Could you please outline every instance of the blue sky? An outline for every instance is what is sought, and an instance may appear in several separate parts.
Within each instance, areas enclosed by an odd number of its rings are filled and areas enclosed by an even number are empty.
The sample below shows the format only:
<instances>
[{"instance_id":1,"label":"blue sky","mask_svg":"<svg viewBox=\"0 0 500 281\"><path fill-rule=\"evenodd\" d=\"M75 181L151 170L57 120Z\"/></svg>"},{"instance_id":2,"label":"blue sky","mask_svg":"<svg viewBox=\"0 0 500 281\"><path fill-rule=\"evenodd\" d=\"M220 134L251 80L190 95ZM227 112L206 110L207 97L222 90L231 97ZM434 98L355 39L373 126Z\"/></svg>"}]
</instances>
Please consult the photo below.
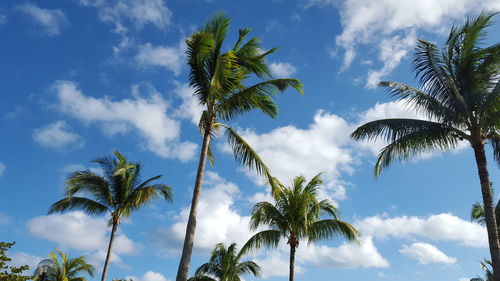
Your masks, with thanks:
<instances>
[{"instance_id":1,"label":"blue sky","mask_svg":"<svg viewBox=\"0 0 500 281\"><path fill-rule=\"evenodd\" d=\"M500 11L499 1L493 0L399 1L381 0L278 0L272 1L134 0L12 1L0 2L0 78L0 124L2 131L0 150L0 185L2 196L0 210L0 240L18 242L10 252L16 264L34 265L56 247L75 255L85 255L100 269L103 261L109 233L105 218L91 218L79 212L46 216L47 208L62 196L64 181L70 171L98 168L89 160L117 149L129 158L143 163L145 176L164 175L162 182L174 187L174 204L158 201L134 214L120 226L109 278L133 277L137 281L163 281L175 278L195 173L200 137L196 126L199 110L188 85L183 43L185 38L217 10L224 10L233 20L228 42L234 42L239 27L252 27L251 35L262 38L264 48L281 47L268 61L276 77L296 77L304 83L305 93L301 96L291 91L277 98L280 108L280 116L273 120L254 112L231 123L254 147L276 176L286 183L296 175L312 176L324 171L322 197L336 201L345 220L354 224L363 233L358 245L338 240L325 241L314 246L300 245L297 260L298 280L461 280L483 274L478 262L488 255L486 233L483 227L469 221L470 206L481 198L472 150L465 144L455 151L425 155L409 162L392 166L376 180L372 172L376 154L384 143L355 143L347 137L359 124L379 118L400 116L419 117L416 113L389 99L384 90L374 87L381 80L394 80L416 85L411 69L411 53L417 37L441 44L453 23L461 23L466 15L485 9ZM208 168L199 211L200 218L192 263L193 269L207 260L209 251L218 242L238 242L241 246L251 234L247 227L252 204L268 197L267 191L256 176L236 163L221 138L215 142L216 166ZM282 245L275 251L256 253L252 258L263 267L265 280L287 280L287 245ZM489 28L488 43L500 42L499 23ZM498 168L489 157L491 179L494 184L500 181Z\"/></svg>"}]
</instances>

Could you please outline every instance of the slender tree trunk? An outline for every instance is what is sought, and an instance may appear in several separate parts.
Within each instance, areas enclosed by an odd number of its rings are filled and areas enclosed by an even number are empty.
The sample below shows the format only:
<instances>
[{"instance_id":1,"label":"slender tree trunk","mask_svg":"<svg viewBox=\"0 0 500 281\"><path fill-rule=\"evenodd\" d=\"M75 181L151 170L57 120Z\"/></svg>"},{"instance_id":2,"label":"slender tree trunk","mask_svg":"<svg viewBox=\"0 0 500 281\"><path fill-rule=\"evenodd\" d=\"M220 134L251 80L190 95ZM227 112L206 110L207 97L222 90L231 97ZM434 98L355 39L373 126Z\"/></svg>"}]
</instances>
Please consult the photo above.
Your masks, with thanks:
<instances>
[{"instance_id":1,"label":"slender tree trunk","mask_svg":"<svg viewBox=\"0 0 500 281\"><path fill-rule=\"evenodd\" d=\"M289 281L293 281L294 279L294 267L296 248L296 243L293 241L291 241L290 246L290 256L289 273Z\"/></svg>"},{"instance_id":2,"label":"slender tree trunk","mask_svg":"<svg viewBox=\"0 0 500 281\"><path fill-rule=\"evenodd\" d=\"M494 276L494 281L500 281L500 248L498 236L498 230L496 222L492 192L491 188L491 184L489 180L489 174L487 168L487 161L484 148L484 141L477 141L473 146L480 181L483 200L486 224L493 270Z\"/></svg>"},{"instance_id":3,"label":"slender tree trunk","mask_svg":"<svg viewBox=\"0 0 500 281\"><path fill-rule=\"evenodd\" d=\"M190 262L193 246L195 235L196 226L197 208L198 203L201 192L202 183L210 139L211 134L211 126L209 126L204 135L203 141L197 173L193 193L191 207L188 221L186 231L182 254L177 274L176 281L186 281L188 276Z\"/></svg>"},{"instance_id":4,"label":"slender tree trunk","mask_svg":"<svg viewBox=\"0 0 500 281\"><path fill-rule=\"evenodd\" d=\"M102 274L101 281L105 281L106 279L107 272L111 254L115 234L117 230L118 224L118 220L113 219L112 231L111 232L108 248L103 270Z\"/></svg>"}]
</instances>

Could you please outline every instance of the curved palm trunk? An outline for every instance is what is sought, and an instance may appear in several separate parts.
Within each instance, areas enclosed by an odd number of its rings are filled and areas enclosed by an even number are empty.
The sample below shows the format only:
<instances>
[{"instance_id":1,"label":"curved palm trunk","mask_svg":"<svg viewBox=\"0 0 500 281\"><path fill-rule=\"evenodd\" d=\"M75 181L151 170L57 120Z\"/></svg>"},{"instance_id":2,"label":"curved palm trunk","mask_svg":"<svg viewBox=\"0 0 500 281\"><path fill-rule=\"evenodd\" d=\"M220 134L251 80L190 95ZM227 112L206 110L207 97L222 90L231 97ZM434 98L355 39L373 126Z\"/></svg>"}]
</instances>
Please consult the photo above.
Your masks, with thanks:
<instances>
[{"instance_id":1,"label":"curved palm trunk","mask_svg":"<svg viewBox=\"0 0 500 281\"><path fill-rule=\"evenodd\" d=\"M290 254L289 273L289 281L293 281L294 279L294 266L296 250L297 246L295 241L294 240L296 239L291 239L290 244Z\"/></svg>"},{"instance_id":2,"label":"curved palm trunk","mask_svg":"<svg viewBox=\"0 0 500 281\"><path fill-rule=\"evenodd\" d=\"M118 225L118 221L114 219L113 220L112 230L111 233L108 248L103 270L102 274L101 281L105 281L108 269L112 248L114 240L114 237L117 230Z\"/></svg>"},{"instance_id":3,"label":"curved palm trunk","mask_svg":"<svg viewBox=\"0 0 500 281\"><path fill-rule=\"evenodd\" d=\"M190 212L188 221L186 231L182 254L177 274L176 281L185 281L187 280L193 246L195 234L196 226L197 207L199 200L201 192L202 183L210 139L211 133L211 129L208 129L204 135L203 141L197 173L194 187L192 200Z\"/></svg>"},{"instance_id":4,"label":"curved palm trunk","mask_svg":"<svg viewBox=\"0 0 500 281\"><path fill-rule=\"evenodd\" d=\"M487 168L487 161L484 148L484 144L482 141L478 141L473 147L481 186L487 230L494 277L494 281L500 281L500 247L498 237L498 233L494 208L493 197L492 195L491 184L489 180L489 174Z\"/></svg>"}]
</instances>

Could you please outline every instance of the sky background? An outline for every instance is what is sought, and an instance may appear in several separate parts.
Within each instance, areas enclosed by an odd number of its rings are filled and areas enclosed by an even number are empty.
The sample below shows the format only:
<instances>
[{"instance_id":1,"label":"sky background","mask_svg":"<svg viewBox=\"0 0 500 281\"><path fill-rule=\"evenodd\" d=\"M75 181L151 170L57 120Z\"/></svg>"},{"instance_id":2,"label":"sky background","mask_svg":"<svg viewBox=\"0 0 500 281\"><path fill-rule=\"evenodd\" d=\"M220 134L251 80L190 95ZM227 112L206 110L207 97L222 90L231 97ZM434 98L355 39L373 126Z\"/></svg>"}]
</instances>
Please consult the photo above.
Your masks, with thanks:
<instances>
[{"instance_id":1,"label":"sky background","mask_svg":"<svg viewBox=\"0 0 500 281\"><path fill-rule=\"evenodd\" d=\"M397 1L393 0L281 0L267 1L139 0L5 1L0 3L0 176L0 241L17 241L9 253L17 264L34 266L56 247L73 255L84 255L100 269L94 280L99 278L110 232L105 217L90 217L78 212L47 216L49 205L62 198L65 179L71 171L89 169L100 172L90 160L118 149L131 160L143 163L144 178L162 174L161 182L174 187L174 204L158 201L135 213L120 225L108 278L132 278L136 281L163 281L175 279L194 180L201 138L196 126L200 111L188 83L183 40L220 9L233 18L227 44L233 44L240 27L252 27L251 36L262 38L264 48L281 47L267 59L275 76L298 78L304 85L304 96L289 91L277 97L281 115L273 120L255 111L231 123L253 146L277 177L286 185L296 175L312 176L324 171L321 197L333 200L339 207L345 220L355 225L362 233L359 243L353 244L334 239L313 245L301 244L297 254L297 280L461 280L483 274L478 262L489 255L485 228L469 220L471 205L481 197L472 150L465 143L452 152L423 155L418 159L390 167L377 180L373 176L373 165L382 143L356 143L347 137L357 126L371 120L388 117L420 117L417 113L390 99L385 91L376 87L379 80L393 80L418 85L411 70L411 53L418 37L441 45L451 26L482 10L500 11L500 2L496 0ZM216 165L207 169L202 193L192 269L207 261L211 249L218 242L243 244L252 234L248 229L250 210L255 203L268 198L268 191L254 174L240 167L221 138L214 141ZM261 265L265 280L287 280L288 249L284 243L275 251L260 251L249 257ZM488 28L487 44L500 42L499 23ZM500 181L500 175L488 149L489 171L494 185Z\"/></svg>"}]
</instances>

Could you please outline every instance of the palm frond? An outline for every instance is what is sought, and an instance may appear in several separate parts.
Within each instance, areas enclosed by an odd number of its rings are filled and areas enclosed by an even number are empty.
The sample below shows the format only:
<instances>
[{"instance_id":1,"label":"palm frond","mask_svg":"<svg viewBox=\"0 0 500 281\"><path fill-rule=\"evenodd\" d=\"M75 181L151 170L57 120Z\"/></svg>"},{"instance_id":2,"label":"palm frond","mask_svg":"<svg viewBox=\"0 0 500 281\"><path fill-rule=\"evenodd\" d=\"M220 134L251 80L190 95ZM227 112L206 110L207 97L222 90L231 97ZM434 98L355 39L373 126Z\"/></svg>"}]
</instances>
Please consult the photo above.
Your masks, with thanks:
<instances>
[{"instance_id":1,"label":"palm frond","mask_svg":"<svg viewBox=\"0 0 500 281\"><path fill-rule=\"evenodd\" d=\"M388 137L392 142L382 149L378 156L374 171L375 176L379 176L383 168L387 167L396 159L401 161L406 160L413 156L419 156L423 153L431 153L436 151L449 150L455 148L460 141L460 137L455 129L442 124L424 121L420 122L413 122L410 118L406 124L411 124L418 125L419 129L413 131L410 129L398 126L402 124L397 125L395 130L387 132ZM372 122L377 127L381 125L385 127L384 123L391 125L386 119ZM363 125L370 126L370 123ZM387 127L383 129L388 130ZM374 130L380 130L376 128Z\"/></svg>"},{"instance_id":2,"label":"palm frond","mask_svg":"<svg viewBox=\"0 0 500 281\"><path fill-rule=\"evenodd\" d=\"M65 212L71 210L80 210L91 216L98 216L102 215L107 212L112 212L108 207L100 203L88 198L82 197L76 197L68 197L60 200L52 204L48 212L49 214L56 213L60 213Z\"/></svg>"},{"instance_id":3,"label":"palm frond","mask_svg":"<svg viewBox=\"0 0 500 281\"><path fill-rule=\"evenodd\" d=\"M233 151L236 160L240 162L244 165L251 170L255 170L259 175L263 175L267 178L271 174L268 168L264 163L260 157L252 147L239 135L230 127L225 127L226 131L225 133L228 142Z\"/></svg>"},{"instance_id":4,"label":"palm frond","mask_svg":"<svg viewBox=\"0 0 500 281\"><path fill-rule=\"evenodd\" d=\"M240 251L241 254L246 254L253 250L265 247L268 248L276 248L279 244L279 242L283 235L280 231L276 230L264 230L253 235L245 244Z\"/></svg>"},{"instance_id":5,"label":"palm frond","mask_svg":"<svg viewBox=\"0 0 500 281\"><path fill-rule=\"evenodd\" d=\"M238 266L238 271L242 273L246 273L251 274L256 277L260 277L261 275L261 270L260 266L256 263L252 261L247 261L240 263Z\"/></svg>"},{"instance_id":6,"label":"palm frond","mask_svg":"<svg viewBox=\"0 0 500 281\"><path fill-rule=\"evenodd\" d=\"M329 238L342 237L350 241L355 241L360 234L358 230L355 227L348 223L340 220L332 219L325 219L314 222L311 227L308 237L308 242L310 243Z\"/></svg>"}]
</instances>

